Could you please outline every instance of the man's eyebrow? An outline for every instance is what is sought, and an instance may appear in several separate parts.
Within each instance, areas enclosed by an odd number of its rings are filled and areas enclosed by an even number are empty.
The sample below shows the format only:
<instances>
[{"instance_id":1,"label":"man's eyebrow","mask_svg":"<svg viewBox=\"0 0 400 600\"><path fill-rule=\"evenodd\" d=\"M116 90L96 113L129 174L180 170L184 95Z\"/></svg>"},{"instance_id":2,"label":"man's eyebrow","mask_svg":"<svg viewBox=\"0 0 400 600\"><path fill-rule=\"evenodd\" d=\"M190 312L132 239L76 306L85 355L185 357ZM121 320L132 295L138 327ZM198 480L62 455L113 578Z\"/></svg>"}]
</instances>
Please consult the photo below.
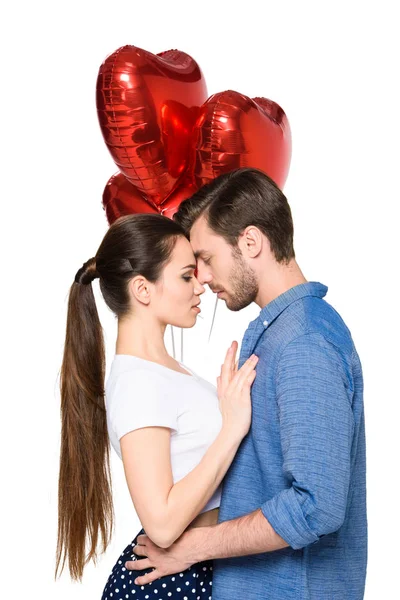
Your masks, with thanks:
<instances>
[{"instance_id":1,"label":"man's eyebrow","mask_svg":"<svg viewBox=\"0 0 400 600\"><path fill-rule=\"evenodd\" d=\"M196 269L196 265L192 264L191 264L189 265L188 265L182 268L181 270L189 268L194 269Z\"/></svg>"},{"instance_id":2,"label":"man's eyebrow","mask_svg":"<svg viewBox=\"0 0 400 600\"><path fill-rule=\"evenodd\" d=\"M210 253L205 250L199 250L194 252L194 257L195 255L196 260L200 257L202 257L209 254Z\"/></svg>"}]
</instances>

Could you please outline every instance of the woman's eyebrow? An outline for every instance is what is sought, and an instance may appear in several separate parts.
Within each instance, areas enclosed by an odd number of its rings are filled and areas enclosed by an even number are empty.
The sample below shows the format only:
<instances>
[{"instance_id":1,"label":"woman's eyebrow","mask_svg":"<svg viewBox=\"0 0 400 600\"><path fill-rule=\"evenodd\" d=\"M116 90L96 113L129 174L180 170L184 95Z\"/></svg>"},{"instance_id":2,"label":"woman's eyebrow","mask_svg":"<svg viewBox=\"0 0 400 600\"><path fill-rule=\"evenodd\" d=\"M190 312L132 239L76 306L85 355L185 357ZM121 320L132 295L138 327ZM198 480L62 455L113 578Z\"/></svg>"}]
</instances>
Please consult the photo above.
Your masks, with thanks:
<instances>
[{"instance_id":1,"label":"woman's eyebrow","mask_svg":"<svg viewBox=\"0 0 400 600\"><path fill-rule=\"evenodd\" d=\"M191 264L189 265L188 265L182 268L181 270L189 268L196 269L196 265Z\"/></svg>"}]
</instances>

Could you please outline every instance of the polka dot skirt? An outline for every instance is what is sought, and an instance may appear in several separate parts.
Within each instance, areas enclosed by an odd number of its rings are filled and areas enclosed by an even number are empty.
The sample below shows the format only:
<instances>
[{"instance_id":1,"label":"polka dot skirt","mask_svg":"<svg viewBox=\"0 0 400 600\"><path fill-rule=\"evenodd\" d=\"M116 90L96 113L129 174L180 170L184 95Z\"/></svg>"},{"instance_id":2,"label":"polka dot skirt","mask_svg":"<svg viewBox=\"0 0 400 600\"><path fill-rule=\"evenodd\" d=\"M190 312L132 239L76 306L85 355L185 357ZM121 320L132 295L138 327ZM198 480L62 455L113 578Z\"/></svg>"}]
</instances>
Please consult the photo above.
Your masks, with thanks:
<instances>
[{"instance_id":1,"label":"polka dot skirt","mask_svg":"<svg viewBox=\"0 0 400 600\"><path fill-rule=\"evenodd\" d=\"M130 544L126 547L114 566L104 589L101 600L212 600L212 584L213 562L210 560L197 563L182 572L160 578L153 582L145 585L136 585L133 580L153 570L151 568L138 571L128 571L124 565L127 560L139 560L143 557L136 557L131 550L137 544L137 537L145 532L143 528Z\"/></svg>"}]
</instances>

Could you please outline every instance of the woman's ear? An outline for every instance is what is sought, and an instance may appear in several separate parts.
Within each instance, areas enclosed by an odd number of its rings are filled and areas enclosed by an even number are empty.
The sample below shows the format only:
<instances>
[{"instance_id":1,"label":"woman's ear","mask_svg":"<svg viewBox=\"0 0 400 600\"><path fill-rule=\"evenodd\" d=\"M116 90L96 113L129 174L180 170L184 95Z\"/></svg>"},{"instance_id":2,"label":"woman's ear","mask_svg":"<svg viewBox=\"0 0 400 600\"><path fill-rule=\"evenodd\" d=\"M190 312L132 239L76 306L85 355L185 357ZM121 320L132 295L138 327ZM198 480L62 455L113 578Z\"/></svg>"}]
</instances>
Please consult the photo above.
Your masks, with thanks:
<instances>
[{"instance_id":1,"label":"woman's ear","mask_svg":"<svg viewBox=\"0 0 400 600\"><path fill-rule=\"evenodd\" d=\"M129 285L131 292L136 300L142 304L148 305L150 301L151 294L150 293L150 285L147 279L140 275L135 277L131 280Z\"/></svg>"}]
</instances>

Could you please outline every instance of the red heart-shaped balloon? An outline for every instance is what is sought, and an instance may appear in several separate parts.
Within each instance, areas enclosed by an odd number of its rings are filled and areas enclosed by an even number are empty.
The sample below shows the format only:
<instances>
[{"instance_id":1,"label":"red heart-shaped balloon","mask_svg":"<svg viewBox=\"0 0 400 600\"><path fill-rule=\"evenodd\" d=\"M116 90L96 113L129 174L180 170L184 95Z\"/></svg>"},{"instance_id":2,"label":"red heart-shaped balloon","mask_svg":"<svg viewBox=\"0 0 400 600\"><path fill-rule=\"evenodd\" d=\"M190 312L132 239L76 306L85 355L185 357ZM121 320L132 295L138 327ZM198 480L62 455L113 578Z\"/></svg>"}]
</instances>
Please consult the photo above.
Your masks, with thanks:
<instances>
[{"instance_id":1,"label":"red heart-shaped balloon","mask_svg":"<svg viewBox=\"0 0 400 600\"><path fill-rule=\"evenodd\" d=\"M234 91L226 91L212 96L203 105L193 131L193 137L188 151L190 156L187 166L186 177L181 184L159 205L151 198L140 192L121 174L113 176L108 182L103 195L103 204L110 224L120 215L141 212L159 212L171 217L177 210L181 201L189 197L202 185L210 181L219 175L244 166L260 168L274 180L282 189L289 170L291 155L291 134L288 119L279 105L272 101L264 98L251 99Z\"/></svg>"},{"instance_id":2,"label":"red heart-shaped balloon","mask_svg":"<svg viewBox=\"0 0 400 600\"><path fill-rule=\"evenodd\" d=\"M130 183L122 173L117 173L110 178L106 185L103 195L103 207L106 213L107 219L110 225L118 218L125 215L133 214L148 213L161 214L171 219L178 209L181 202L192 195L197 190L189 184L184 184L176 189L161 206L152 204Z\"/></svg>"},{"instance_id":3,"label":"red heart-shaped balloon","mask_svg":"<svg viewBox=\"0 0 400 600\"><path fill-rule=\"evenodd\" d=\"M199 187L220 175L242 167L259 168L271 177L279 187L283 188L289 170L291 155L291 133L288 120L282 108L273 101L263 98L250 98L237 92L229 90L212 95L203 105L194 130L193 148L195 153L194 164L195 186Z\"/></svg>"},{"instance_id":4,"label":"red heart-shaped balloon","mask_svg":"<svg viewBox=\"0 0 400 600\"><path fill-rule=\"evenodd\" d=\"M177 50L171 50L156 55L134 46L124 46L106 58L100 68L97 81L97 108L101 130L106 144L117 166L140 194L144 194L153 206L160 206L184 180L190 156L190 145L193 133L193 128L198 116L200 107L207 98L207 90L203 75L195 60L185 53Z\"/></svg>"}]
</instances>

